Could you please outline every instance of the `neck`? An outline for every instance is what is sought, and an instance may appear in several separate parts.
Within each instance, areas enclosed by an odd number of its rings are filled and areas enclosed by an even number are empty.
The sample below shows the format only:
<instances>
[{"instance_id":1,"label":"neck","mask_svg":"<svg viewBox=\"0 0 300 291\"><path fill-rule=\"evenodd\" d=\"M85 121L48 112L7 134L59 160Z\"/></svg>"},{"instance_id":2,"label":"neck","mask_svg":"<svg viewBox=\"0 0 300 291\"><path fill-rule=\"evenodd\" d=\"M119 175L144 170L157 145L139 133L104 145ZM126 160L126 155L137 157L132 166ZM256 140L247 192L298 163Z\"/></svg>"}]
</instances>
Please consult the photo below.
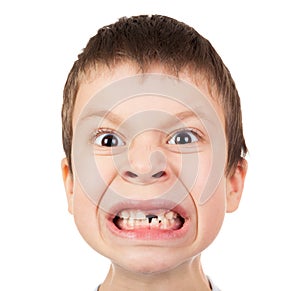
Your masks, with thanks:
<instances>
[{"instance_id":1,"label":"neck","mask_svg":"<svg viewBox=\"0 0 300 291\"><path fill-rule=\"evenodd\" d=\"M159 273L152 274L136 273L131 272L117 265L113 264L111 266L108 274L105 280L101 286L101 291L111 291L130 290L137 291L141 290L148 291L188 290L195 291L210 291L209 283L201 268L200 255L182 264L171 270Z\"/></svg>"}]
</instances>

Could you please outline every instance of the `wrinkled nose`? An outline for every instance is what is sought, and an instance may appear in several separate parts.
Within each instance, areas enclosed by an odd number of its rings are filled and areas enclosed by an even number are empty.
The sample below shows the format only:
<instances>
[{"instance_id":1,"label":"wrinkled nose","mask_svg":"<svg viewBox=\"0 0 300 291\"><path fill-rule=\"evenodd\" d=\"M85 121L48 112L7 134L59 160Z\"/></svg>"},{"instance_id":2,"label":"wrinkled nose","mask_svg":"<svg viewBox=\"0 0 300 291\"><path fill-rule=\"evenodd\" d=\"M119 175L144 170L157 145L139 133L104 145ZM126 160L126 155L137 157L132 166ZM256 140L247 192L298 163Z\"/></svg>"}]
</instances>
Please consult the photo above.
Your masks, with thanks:
<instances>
[{"instance_id":1,"label":"wrinkled nose","mask_svg":"<svg viewBox=\"0 0 300 291\"><path fill-rule=\"evenodd\" d=\"M144 154L140 159L137 155L128 163L127 167L123 168L122 173L123 178L128 181L134 183L139 183L147 184L162 180L167 177L166 164L166 159L161 151L155 151L148 155Z\"/></svg>"},{"instance_id":2,"label":"wrinkled nose","mask_svg":"<svg viewBox=\"0 0 300 291\"><path fill-rule=\"evenodd\" d=\"M123 178L128 181L133 183L146 184L157 182L167 178L167 161L165 156L163 152L156 146L152 146L153 140L148 136L141 136L136 138L132 143L129 148L127 153L126 162L123 166L121 170L121 174Z\"/></svg>"},{"instance_id":3,"label":"wrinkled nose","mask_svg":"<svg viewBox=\"0 0 300 291\"><path fill-rule=\"evenodd\" d=\"M127 171L124 173L124 177L126 180L130 180L133 182L144 183L148 183L155 182L155 180L159 179L167 175L165 171L159 171L153 174L137 174L131 171Z\"/></svg>"}]
</instances>

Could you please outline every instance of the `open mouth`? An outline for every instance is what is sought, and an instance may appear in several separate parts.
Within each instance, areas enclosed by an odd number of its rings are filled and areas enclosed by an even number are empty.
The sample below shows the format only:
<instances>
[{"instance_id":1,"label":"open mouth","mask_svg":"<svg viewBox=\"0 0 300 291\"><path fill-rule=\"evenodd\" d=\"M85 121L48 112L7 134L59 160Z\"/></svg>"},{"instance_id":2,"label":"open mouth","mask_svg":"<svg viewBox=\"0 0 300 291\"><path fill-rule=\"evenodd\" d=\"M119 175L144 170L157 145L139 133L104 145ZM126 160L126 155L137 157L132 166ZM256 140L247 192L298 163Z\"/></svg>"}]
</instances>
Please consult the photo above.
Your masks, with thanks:
<instances>
[{"instance_id":1,"label":"open mouth","mask_svg":"<svg viewBox=\"0 0 300 291\"><path fill-rule=\"evenodd\" d=\"M185 220L180 214L175 211L170 210L166 209L162 209L150 211L131 209L124 209L117 213L113 220L114 225L120 230L139 230L143 229L156 230L166 230L168 231L173 230L178 230L182 228L185 222Z\"/></svg>"},{"instance_id":2,"label":"open mouth","mask_svg":"<svg viewBox=\"0 0 300 291\"><path fill-rule=\"evenodd\" d=\"M171 244L171 239L176 245L179 241L183 241L192 233L190 211L189 213L188 207L184 207L174 202L160 199L152 199L154 200L140 201L138 200L122 201L114 205L106 215L106 225L108 230L116 237L131 241L135 239L139 241L154 242L166 241L167 239Z\"/></svg>"}]
</instances>

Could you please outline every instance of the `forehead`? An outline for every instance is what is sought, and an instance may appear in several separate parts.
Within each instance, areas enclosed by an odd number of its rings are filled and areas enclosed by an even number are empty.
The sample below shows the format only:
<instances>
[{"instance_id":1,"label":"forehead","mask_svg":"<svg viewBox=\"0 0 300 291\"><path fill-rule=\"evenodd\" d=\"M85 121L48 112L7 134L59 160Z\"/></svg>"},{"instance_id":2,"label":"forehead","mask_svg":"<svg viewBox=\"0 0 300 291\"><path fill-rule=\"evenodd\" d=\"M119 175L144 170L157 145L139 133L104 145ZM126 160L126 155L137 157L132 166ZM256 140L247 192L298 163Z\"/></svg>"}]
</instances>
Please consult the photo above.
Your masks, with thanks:
<instances>
[{"instance_id":1,"label":"forehead","mask_svg":"<svg viewBox=\"0 0 300 291\"><path fill-rule=\"evenodd\" d=\"M93 98L98 93L112 84L121 80L139 75L141 75L137 66L131 63L122 63L110 68L100 65L95 69L90 70L88 74L81 81L77 95L73 115L73 127L75 126L83 110ZM143 112L154 110L158 110L167 112L171 115L175 115L182 114L189 115L187 108L194 104L187 104L183 98L183 102L176 102L169 98L164 98L160 96L145 94L145 95L127 99L125 102L110 104L109 108L94 108L92 113L101 111L112 111L121 118L126 118L138 111ZM190 72L186 70L178 73L177 78L197 88L210 102L217 114L222 124L224 125L224 117L222 108L211 95L207 83L204 78L198 78L197 81L194 75ZM165 69L162 65L152 65L147 70L146 74L160 74L170 76L170 72Z\"/></svg>"}]
</instances>

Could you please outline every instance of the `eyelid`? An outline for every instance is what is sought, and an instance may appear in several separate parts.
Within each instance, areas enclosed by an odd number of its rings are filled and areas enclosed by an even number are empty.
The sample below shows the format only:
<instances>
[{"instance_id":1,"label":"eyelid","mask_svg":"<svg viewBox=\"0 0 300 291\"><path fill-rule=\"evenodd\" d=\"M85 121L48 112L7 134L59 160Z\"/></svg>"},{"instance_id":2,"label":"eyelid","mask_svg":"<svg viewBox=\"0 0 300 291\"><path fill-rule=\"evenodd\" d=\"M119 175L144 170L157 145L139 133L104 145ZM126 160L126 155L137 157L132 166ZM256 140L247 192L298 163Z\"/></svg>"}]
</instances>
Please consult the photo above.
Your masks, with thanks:
<instances>
[{"instance_id":1,"label":"eyelid","mask_svg":"<svg viewBox=\"0 0 300 291\"><path fill-rule=\"evenodd\" d=\"M90 140L91 143L94 144L96 139L101 135L104 134L113 134L119 137L124 143L124 145L126 145L125 138L122 134L116 132L115 130L107 128L96 128L91 135Z\"/></svg>"},{"instance_id":2,"label":"eyelid","mask_svg":"<svg viewBox=\"0 0 300 291\"><path fill-rule=\"evenodd\" d=\"M178 129L169 134L167 138L167 142L170 141L170 140L174 135L179 133L182 132L187 131L192 133L198 136L199 137L199 141L205 141L205 137L204 133L200 130L195 128L180 128L182 129Z\"/></svg>"}]
</instances>

